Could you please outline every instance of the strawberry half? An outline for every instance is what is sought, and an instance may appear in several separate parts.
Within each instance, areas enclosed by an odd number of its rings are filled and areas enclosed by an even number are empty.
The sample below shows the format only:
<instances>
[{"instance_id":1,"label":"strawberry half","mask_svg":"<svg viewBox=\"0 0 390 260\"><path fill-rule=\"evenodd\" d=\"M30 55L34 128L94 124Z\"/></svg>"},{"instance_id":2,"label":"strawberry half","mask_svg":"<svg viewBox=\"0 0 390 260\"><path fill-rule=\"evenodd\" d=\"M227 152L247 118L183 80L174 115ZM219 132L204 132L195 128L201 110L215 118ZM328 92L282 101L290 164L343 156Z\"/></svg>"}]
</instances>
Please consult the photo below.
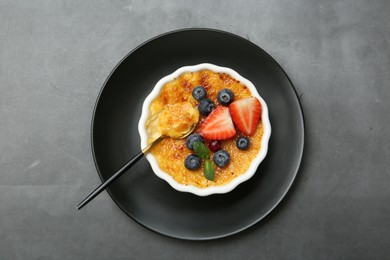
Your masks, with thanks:
<instances>
[{"instance_id":1,"label":"strawberry half","mask_svg":"<svg viewBox=\"0 0 390 260\"><path fill-rule=\"evenodd\" d=\"M221 106L212 111L203 122L200 127L200 133L205 139L214 140L223 140L231 138L235 136L236 132L233 122L230 115L228 107L223 107Z\"/></svg>"},{"instance_id":2,"label":"strawberry half","mask_svg":"<svg viewBox=\"0 0 390 260\"><path fill-rule=\"evenodd\" d=\"M237 128L246 135L249 136L253 135L256 130L259 121L261 117L261 110L262 110L260 102L257 98L253 97L249 97L251 98L246 98L235 101L229 105L229 110L233 121Z\"/></svg>"}]
</instances>

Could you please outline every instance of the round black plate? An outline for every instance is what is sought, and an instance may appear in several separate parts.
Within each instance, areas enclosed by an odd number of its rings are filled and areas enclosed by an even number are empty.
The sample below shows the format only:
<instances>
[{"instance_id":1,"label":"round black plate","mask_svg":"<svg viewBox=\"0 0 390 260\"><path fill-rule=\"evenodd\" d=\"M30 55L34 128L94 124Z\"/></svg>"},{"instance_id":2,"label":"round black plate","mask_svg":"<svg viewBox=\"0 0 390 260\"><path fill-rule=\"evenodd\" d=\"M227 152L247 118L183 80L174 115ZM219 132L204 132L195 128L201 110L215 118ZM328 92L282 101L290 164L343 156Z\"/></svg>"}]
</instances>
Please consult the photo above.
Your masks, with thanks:
<instances>
[{"instance_id":1,"label":"round black plate","mask_svg":"<svg viewBox=\"0 0 390 260\"><path fill-rule=\"evenodd\" d=\"M257 88L259 93L268 104L272 131L268 154L259 167L256 174L248 181L240 185L230 193L203 197L176 191L163 180L154 175L146 159L142 159L115 183L108 190L113 200L127 215L140 224L152 230L165 235L182 239L201 240L219 238L239 232L253 225L265 217L285 196L297 173L302 157L304 142L304 120L299 100L292 84L282 68L262 49L245 39L229 33L207 29L188 29L167 33L157 37L141 45L127 55L114 69L106 81L97 100L92 123L92 148L96 166L102 181L106 180L130 158L140 150L140 139L137 127L143 102L159 79L173 72L181 66L194 65L205 62L231 68L252 82Z\"/></svg>"}]
</instances>

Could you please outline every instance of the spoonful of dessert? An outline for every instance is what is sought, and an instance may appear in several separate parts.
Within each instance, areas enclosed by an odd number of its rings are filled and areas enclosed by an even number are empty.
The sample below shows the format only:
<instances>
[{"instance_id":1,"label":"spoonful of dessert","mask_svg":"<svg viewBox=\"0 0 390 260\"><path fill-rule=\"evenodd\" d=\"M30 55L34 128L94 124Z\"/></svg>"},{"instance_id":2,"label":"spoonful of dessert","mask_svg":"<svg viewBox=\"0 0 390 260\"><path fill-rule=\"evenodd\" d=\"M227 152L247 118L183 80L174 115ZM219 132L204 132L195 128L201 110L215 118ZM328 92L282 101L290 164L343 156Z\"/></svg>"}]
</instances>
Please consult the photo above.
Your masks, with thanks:
<instances>
[{"instance_id":1,"label":"spoonful of dessert","mask_svg":"<svg viewBox=\"0 0 390 260\"><path fill-rule=\"evenodd\" d=\"M152 132L148 132L149 138L149 144L138 153L125 164L115 173L111 177L101 184L82 201L77 207L78 211L92 200L122 175L137 162L154 146L162 140L166 138L183 139L190 135L195 128L199 119L199 114L198 109L194 108L192 104L188 102L182 102L165 106L152 120L147 123Z\"/></svg>"}]
</instances>

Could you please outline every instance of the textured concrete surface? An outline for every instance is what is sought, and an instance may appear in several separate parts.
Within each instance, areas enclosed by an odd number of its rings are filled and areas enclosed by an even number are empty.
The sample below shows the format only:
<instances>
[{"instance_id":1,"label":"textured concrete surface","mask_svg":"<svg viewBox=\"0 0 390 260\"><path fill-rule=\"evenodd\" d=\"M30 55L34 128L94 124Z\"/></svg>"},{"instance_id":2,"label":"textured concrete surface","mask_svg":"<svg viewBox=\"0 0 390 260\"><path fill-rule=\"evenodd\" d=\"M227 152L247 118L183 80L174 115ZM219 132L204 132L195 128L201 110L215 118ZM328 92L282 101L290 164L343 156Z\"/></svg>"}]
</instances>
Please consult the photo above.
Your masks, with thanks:
<instances>
[{"instance_id":1,"label":"textured concrete surface","mask_svg":"<svg viewBox=\"0 0 390 260\"><path fill-rule=\"evenodd\" d=\"M277 1L129 1L42 1L0 0L0 254L2 259L266 259L383 259L390 256L390 162L390 85L390 2L385 0L371 1L358 0L322 1L317 0ZM299 176L288 196L274 212L263 221L249 230L229 238L205 242L188 242L165 237L145 229L126 217L105 192L80 212L75 210L77 203L100 182L91 155L89 134L93 107L101 86L111 70L125 54L142 42L161 33L187 27L207 27L221 29L246 37L266 50L282 65L297 88L305 113L307 131L305 156Z\"/></svg>"}]
</instances>

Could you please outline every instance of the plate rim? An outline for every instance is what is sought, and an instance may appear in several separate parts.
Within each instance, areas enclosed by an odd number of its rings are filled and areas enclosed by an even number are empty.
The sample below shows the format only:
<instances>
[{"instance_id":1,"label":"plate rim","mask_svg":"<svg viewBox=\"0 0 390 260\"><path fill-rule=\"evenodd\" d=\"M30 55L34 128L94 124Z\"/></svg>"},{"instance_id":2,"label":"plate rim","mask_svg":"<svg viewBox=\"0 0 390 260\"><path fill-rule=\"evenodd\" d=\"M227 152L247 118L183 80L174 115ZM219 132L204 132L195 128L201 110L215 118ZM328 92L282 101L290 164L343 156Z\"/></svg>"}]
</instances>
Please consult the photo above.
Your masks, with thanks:
<instances>
[{"instance_id":1,"label":"plate rim","mask_svg":"<svg viewBox=\"0 0 390 260\"><path fill-rule=\"evenodd\" d=\"M106 78L97 96L93 109L90 131L91 150L94 163L96 169L99 177L102 182L105 181L99 169L94 147L94 123L98 105L105 88L111 77L120 65L132 54L145 45L155 40L165 36L184 32L197 31L205 31L223 34L242 40L252 45L257 49L268 57L281 71L285 76L290 84L296 97L302 119L301 123L302 133L302 142L300 147L299 163L294 171L294 174L283 194L267 211L254 221L235 230L230 232L218 235L197 237L183 236L172 235L152 228L147 226L131 216L119 203L112 194L108 188L106 191L114 202L121 210L124 213L135 222L146 229L167 237L183 240L194 241L202 241L219 239L231 236L239 233L255 225L268 216L282 201L290 190L302 165L302 161L305 148L306 126L305 118L301 101L300 101L298 93L290 78L282 67L274 58L258 45L243 37L230 32L224 31L219 29L211 28L193 27L195 28L184 28L170 31L159 34L141 43L131 50L115 65Z\"/></svg>"}]
</instances>

